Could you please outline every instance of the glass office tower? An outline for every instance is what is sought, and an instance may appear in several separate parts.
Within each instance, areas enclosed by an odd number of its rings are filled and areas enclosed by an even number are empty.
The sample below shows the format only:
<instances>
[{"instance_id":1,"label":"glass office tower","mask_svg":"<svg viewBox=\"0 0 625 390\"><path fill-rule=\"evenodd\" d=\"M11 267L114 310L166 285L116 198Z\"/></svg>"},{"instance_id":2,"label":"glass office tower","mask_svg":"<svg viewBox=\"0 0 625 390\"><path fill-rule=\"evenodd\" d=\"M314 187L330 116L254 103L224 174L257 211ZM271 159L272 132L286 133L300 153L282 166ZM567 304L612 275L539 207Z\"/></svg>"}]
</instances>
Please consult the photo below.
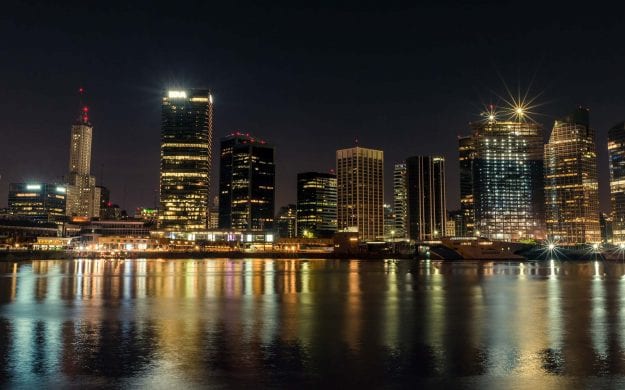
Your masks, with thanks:
<instances>
[{"instance_id":1,"label":"glass office tower","mask_svg":"<svg viewBox=\"0 0 625 390\"><path fill-rule=\"evenodd\" d=\"M612 212L612 224L613 240L616 244L625 242L625 122L621 122L611 128L608 132L608 147L610 170L610 189Z\"/></svg>"},{"instance_id":2,"label":"glass office tower","mask_svg":"<svg viewBox=\"0 0 625 390\"><path fill-rule=\"evenodd\" d=\"M10 183L9 187L8 204L9 211L11 214L27 218L31 220L43 222L52 222L63 219L66 210L66 187L62 185L43 183Z\"/></svg>"},{"instance_id":3,"label":"glass office tower","mask_svg":"<svg viewBox=\"0 0 625 390\"><path fill-rule=\"evenodd\" d=\"M330 173L312 172L305 172L297 174L297 228L299 237L331 238L337 229L337 182L336 175Z\"/></svg>"},{"instance_id":4,"label":"glass office tower","mask_svg":"<svg viewBox=\"0 0 625 390\"><path fill-rule=\"evenodd\" d=\"M415 156L406 159L407 194L408 216L408 232L411 239L420 241L438 239L446 234L447 213L446 208L445 167L445 159L440 156Z\"/></svg>"},{"instance_id":5,"label":"glass office tower","mask_svg":"<svg viewBox=\"0 0 625 390\"><path fill-rule=\"evenodd\" d=\"M597 169L597 158L595 144L595 131L589 127L589 110L579 107L571 114L560 120L556 120L548 143L544 146L545 162L545 177L546 221L549 236L563 245L571 245L600 242L599 213Z\"/></svg>"},{"instance_id":6,"label":"glass office tower","mask_svg":"<svg viewBox=\"0 0 625 390\"><path fill-rule=\"evenodd\" d=\"M394 233L392 238L407 238L407 231L408 221L407 217L408 213L407 196L407 188L406 165L405 163L398 163L394 165L393 184L393 206L395 219L394 226Z\"/></svg>"},{"instance_id":7,"label":"glass office tower","mask_svg":"<svg viewBox=\"0 0 625 390\"><path fill-rule=\"evenodd\" d=\"M220 229L234 229L246 231L265 231L273 229L275 212L275 177L274 148L264 141L243 133L237 132L222 139L220 151L219 215L219 221L218 225Z\"/></svg>"},{"instance_id":8,"label":"glass office tower","mask_svg":"<svg viewBox=\"0 0 625 390\"><path fill-rule=\"evenodd\" d=\"M195 231L207 228L209 203L211 163L211 154L213 126L213 100L209 91L202 89L189 89L187 90L171 90L166 92L162 99L161 142L160 186L160 202L159 225L161 229L172 231Z\"/></svg>"}]
</instances>

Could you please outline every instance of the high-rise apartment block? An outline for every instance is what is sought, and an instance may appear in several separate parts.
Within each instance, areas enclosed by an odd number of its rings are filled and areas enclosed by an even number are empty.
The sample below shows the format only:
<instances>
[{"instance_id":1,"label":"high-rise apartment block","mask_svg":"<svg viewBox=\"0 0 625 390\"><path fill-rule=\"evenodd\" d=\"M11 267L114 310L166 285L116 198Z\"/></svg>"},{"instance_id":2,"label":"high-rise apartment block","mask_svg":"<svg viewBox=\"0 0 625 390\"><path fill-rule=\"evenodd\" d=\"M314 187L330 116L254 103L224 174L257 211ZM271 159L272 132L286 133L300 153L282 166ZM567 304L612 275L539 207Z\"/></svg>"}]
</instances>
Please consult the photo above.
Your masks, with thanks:
<instances>
[{"instance_id":1,"label":"high-rise apartment block","mask_svg":"<svg viewBox=\"0 0 625 390\"><path fill-rule=\"evenodd\" d=\"M393 180L393 206L395 219L394 226L394 231L393 238L407 238L408 222L407 180L406 173L406 163L399 163L394 165Z\"/></svg>"},{"instance_id":2,"label":"high-rise apartment block","mask_svg":"<svg viewBox=\"0 0 625 390\"><path fill-rule=\"evenodd\" d=\"M621 122L611 128L608 132L608 147L610 170L610 192L612 211L612 234L614 242L619 243L625 242L625 123Z\"/></svg>"},{"instance_id":3,"label":"high-rise apartment block","mask_svg":"<svg viewBox=\"0 0 625 390\"><path fill-rule=\"evenodd\" d=\"M440 156L414 156L406 160L408 218L408 232L411 239L420 241L437 239L446 235L447 212L446 207L445 168L445 159Z\"/></svg>"},{"instance_id":4,"label":"high-rise apartment block","mask_svg":"<svg viewBox=\"0 0 625 390\"><path fill-rule=\"evenodd\" d=\"M472 201L475 221L474 234L492 239L512 241L543 238L544 234L543 151L543 132L541 126L522 117L515 121L499 121L492 116L487 120L471 124L473 131L471 139L460 139L461 194L463 211L469 210ZM468 194L472 182L472 199ZM470 168L471 180L467 177ZM466 212L469 219L472 213Z\"/></svg>"},{"instance_id":5,"label":"high-rise apartment block","mask_svg":"<svg viewBox=\"0 0 625 390\"><path fill-rule=\"evenodd\" d=\"M219 229L236 229L246 231L264 231L273 229L275 213L275 177L274 148L262 140L240 132L236 132L222 139L220 153L219 213Z\"/></svg>"},{"instance_id":6,"label":"high-rise apartment block","mask_svg":"<svg viewBox=\"0 0 625 390\"><path fill-rule=\"evenodd\" d=\"M169 231L193 231L206 229L208 221L211 165L211 153L213 130L213 102L210 91L202 89L168 90L162 98L161 123L160 203L159 222L160 228Z\"/></svg>"},{"instance_id":7,"label":"high-rise apartment block","mask_svg":"<svg viewBox=\"0 0 625 390\"><path fill-rule=\"evenodd\" d=\"M589 110L579 107L571 114L560 120L556 120L548 143L544 147L545 173L546 222L549 236L561 245L574 245L586 243L598 243L601 239L599 223L599 211L597 169L597 159L595 143L595 133L589 124Z\"/></svg>"},{"instance_id":8,"label":"high-rise apartment block","mask_svg":"<svg viewBox=\"0 0 625 390\"><path fill-rule=\"evenodd\" d=\"M305 172L297 174L297 228L299 237L314 237L327 238L331 237L337 229L337 182L336 175L331 173L311 172Z\"/></svg>"},{"instance_id":9,"label":"high-rise apartment block","mask_svg":"<svg viewBox=\"0 0 625 390\"><path fill-rule=\"evenodd\" d=\"M358 231L358 236L361 240L370 241L384 238L384 228L383 199L384 188L383 179L383 151L359 147L337 150L336 155L337 189L337 205L338 231Z\"/></svg>"},{"instance_id":10,"label":"high-rise apartment block","mask_svg":"<svg viewBox=\"0 0 625 390\"><path fill-rule=\"evenodd\" d=\"M90 219L95 217L99 217L100 209L100 190L96 185L95 177L90 174L93 127L89 120L88 111L88 107L82 107L81 112L71 129L69 165L69 171L65 179L66 183L66 215L76 218L85 219Z\"/></svg>"}]
</instances>

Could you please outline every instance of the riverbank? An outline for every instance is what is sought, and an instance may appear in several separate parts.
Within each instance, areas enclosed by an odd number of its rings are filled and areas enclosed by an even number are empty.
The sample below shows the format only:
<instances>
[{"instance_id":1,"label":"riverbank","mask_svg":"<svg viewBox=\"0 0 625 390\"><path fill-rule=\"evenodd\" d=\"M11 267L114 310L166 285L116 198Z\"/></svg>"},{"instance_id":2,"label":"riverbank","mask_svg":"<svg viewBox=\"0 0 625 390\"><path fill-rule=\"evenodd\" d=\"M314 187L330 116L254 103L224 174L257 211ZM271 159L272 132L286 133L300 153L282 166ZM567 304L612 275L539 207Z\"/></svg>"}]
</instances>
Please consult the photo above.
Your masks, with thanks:
<instances>
[{"instance_id":1,"label":"riverbank","mask_svg":"<svg viewBox=\"0 0 625 390\"><path fill-rule=\"evenodd\" d=\"M351 259L372 260L395 259L412 259L412 256L377 253L344 254L330 253L306 252L285 252L271 251L255 252L229 251L225 252L197 251L129 252L112 256L94 252L80 252L55 250L51 251L39 250L27 250L25 251L0 251L0 262L26 261L35 259L40 260L100 259L104 258L111 259L188 259L215 258L231 258L235 259L254 258L293 259Z\"/></svg>"}]
</instances>

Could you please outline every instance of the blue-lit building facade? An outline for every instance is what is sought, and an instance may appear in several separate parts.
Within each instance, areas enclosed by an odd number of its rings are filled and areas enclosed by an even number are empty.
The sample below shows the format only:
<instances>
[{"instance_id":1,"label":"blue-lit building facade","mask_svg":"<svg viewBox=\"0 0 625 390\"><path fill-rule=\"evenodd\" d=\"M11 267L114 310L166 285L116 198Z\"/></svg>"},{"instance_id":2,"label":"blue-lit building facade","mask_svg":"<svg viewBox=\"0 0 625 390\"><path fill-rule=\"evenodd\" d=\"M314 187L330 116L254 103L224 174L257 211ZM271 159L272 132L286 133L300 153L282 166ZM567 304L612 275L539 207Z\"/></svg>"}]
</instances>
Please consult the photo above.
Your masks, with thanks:
<instances>
[{"instance_id":1,"label":"blue-lit building facade","mask_svg":"<svg viewBox=\"0 0 625 390\"><path fill-rule=\"evenodd\" d=\"M464 161L461 160L461 180L464 185L463 191L464 206L469 205L467 178L462 176L467 174L467 168L471 167L473 214L475 219L474 234L496 240L515 241L529 239L544 239L544 218L543 129L539 124L522 121L498 121L492 118L481 122L471 123L472 135L470 140L463 141L460 145L465 147Z\"/></svg>"},{"instance_id":2,"label":"blue-lit building facade","mask_svg":"<svg viewBox=\"0 0 625 390\"><path fill-rule=\"evenodd\" d=\"M275 203L275 175L274 148L263 140L237 132L222 139L220 151L219 202L219 218L218 225L219 229L236 229L244 231L266 231L274 229Z\"/></svg>"}]
</instances>

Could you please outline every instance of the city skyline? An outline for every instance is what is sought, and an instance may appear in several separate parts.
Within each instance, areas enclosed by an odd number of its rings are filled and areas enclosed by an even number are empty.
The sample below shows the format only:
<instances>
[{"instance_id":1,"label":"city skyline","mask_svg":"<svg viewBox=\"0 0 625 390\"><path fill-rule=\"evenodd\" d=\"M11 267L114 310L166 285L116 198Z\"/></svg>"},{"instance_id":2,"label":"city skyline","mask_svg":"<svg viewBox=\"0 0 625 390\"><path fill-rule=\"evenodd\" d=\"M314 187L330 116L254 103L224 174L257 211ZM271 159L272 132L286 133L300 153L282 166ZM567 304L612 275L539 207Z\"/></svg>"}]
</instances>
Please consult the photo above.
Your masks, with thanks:
<instances>
[{"instance_id":1,"label":"city skyline","mask_svg":"<svg viewBox=\"0 0 625 390\"><path fill-rule=\"evenodd\" d=\"M188 44L175 39L185 33L181 16L156 6L151 16L167 18L170 28L163 47L146 38L149 33L165 37L148 19L135 17L142 8L133 5L119 14L119 24L110 27L104 17L93 16L93 27L76 32L68 22L89 11L81 5L62 15L54 7L33 15L27 7L16 7L7 14L30 15L23 25L6 24L2 28L7 35L20 37L6 52L21 61L6 64L2 77L6 104L0 111L8 141L0 145L0 205L5 206L9 182L58 182L66 169L56 156L67 155L66 130L76 103L75 87L86 87L95 124L92 174L111 191L112 201L131 211L138 206L153 206L158 185L159 101L163 87L210 87L215 93L215 139L237 129L271 139L276 146L277 206L295 202L295 174L306 171L330 171L336 149L353 146L356 137L362 145L386 151L385 201L390 203L392 165L410 155L434 153L443 155L451 163L458 157L453 138L467 132L467 123L478 119L483 104L503 94L502 77L514 88L531 84L547 105L540 107L538 121L548 130L556 117L578 103L592 108L598 140L601 210L609 211L607 144L607 130L623 120L621 92L625 82L617 68L619 54L609 50L616 23L609 23L598 9L588 8L586 26L570 26L565 35L558 30L573 11L546 7L540 15L527 19L531 9L522 9L506 23L527 23L527 30L508 31L498 38L489 33L503 22L491 19L501 7L471 9L461 16L450 12L451 5L437 5L422 11L433 19L421 28L406 22L422 9L382 10L366 5L353 10L320 6L315 18L303 16L297 5L287 9L265 8L230 9L225 5L214 13L225 17L210 24L209 33L196 34ZM358 26L352 33L339 23L347 13L365 22L374 22L381 27L375 33ZM263 23L276 22L269 38L249 42L261 15ZM449 16L458 28L479 26L470 35L460 36L435 23ZM436 43L433 54L425 63L419 53L431 44L412 39L423 32ZM50 38L66 43L72 54L50 52ZM448 209L458 208L459 188L449 184ZM589 53L581 61L568 48L586 44ZM448 162L448 183L456 183L459 168ZM297 42L301 49L288 58L278 55ZM194 20L186 28L196 33L207 24ZM130 44L122 44L115 39L139 31ZM320 19L327 22L324 32L312 28ZM525 47L532 47L534 56L521 55ZM32 49L25 56L22 42ZM489 20L489 27L479 27L484 20ZM448 60L452 58L465 58L461 63ZM213 183L217 176L213 158ZM126 61L114 61L121 53ZM44 62L49 66L44 70L38 68ZM357 40L356 32L366 34ZM335 44L318 44L324 40Z\"/></svg>"}]
</instances>

